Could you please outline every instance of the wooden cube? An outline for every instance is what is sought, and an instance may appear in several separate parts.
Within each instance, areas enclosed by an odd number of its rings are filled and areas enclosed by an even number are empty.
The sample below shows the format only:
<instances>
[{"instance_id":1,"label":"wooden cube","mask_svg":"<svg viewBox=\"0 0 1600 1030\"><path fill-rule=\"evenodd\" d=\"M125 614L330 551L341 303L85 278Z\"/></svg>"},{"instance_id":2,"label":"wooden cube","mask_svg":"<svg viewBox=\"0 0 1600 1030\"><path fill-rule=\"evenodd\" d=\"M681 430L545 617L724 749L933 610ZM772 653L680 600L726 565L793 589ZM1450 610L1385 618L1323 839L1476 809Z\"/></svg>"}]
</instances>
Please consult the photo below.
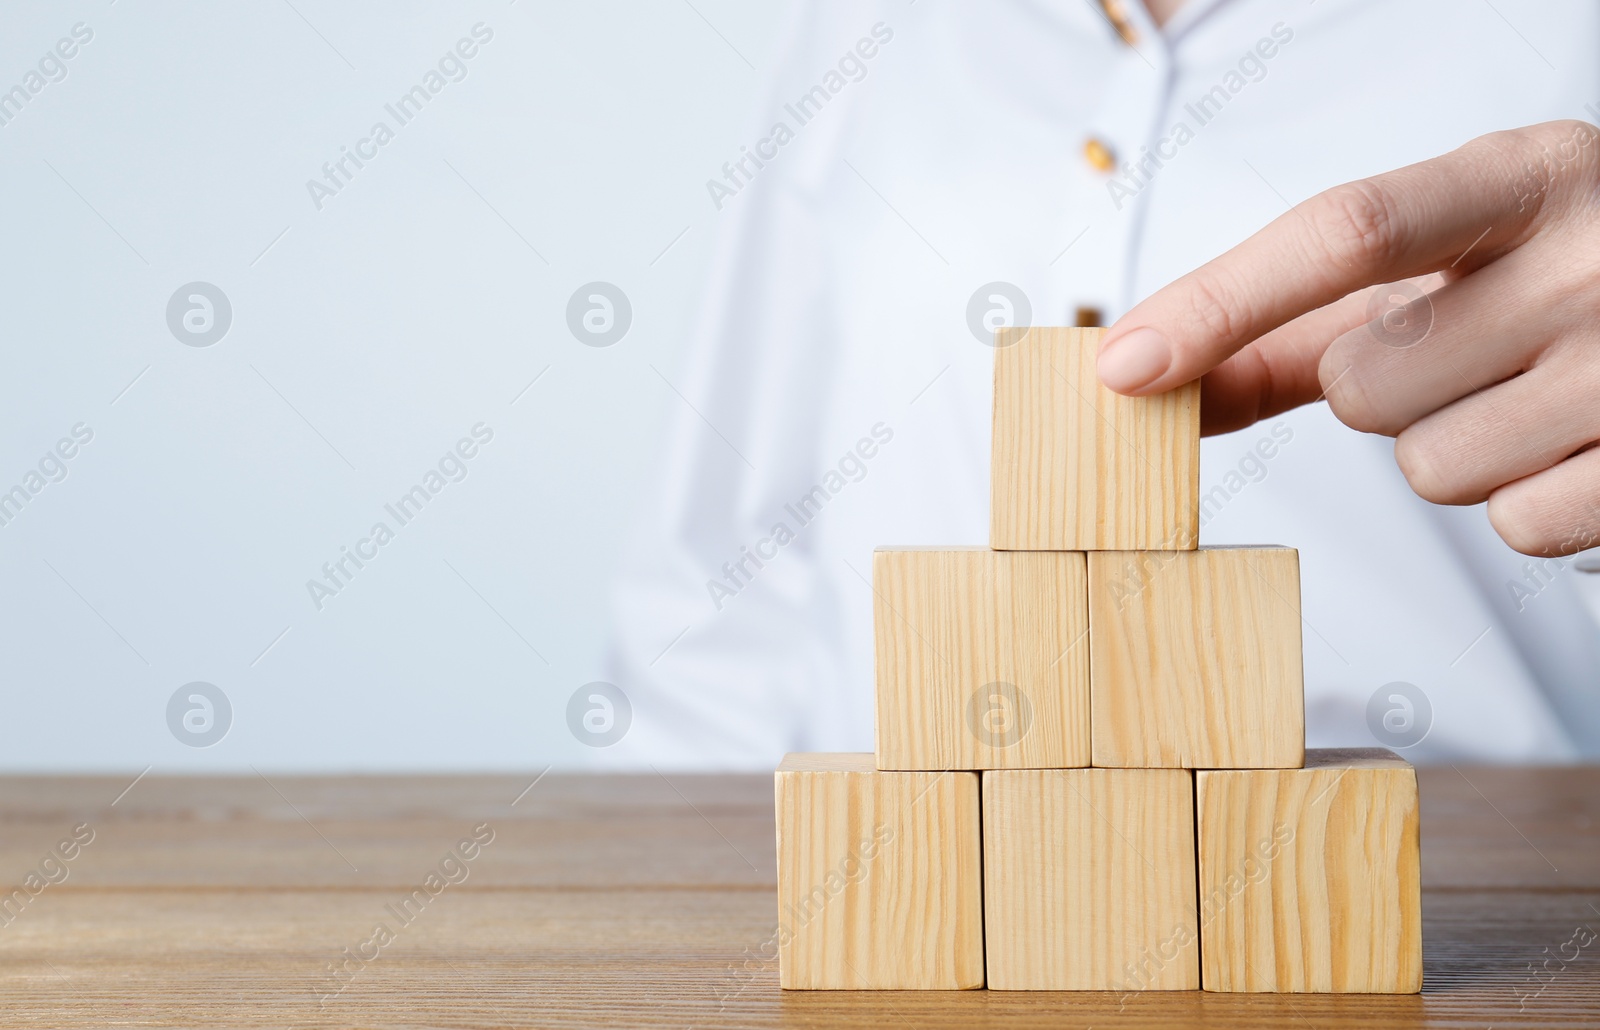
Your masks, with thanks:
<instances>
[{"instance_id":1,"label":"wooden cube","mask_svg":"<svg viewBox=\"0 0 1600 1030\"><path fill-rule=\"evenodd\" d=\"M1192 774L1183 770L1076 769L991 771L983 773L984 901L988 983L992 990L1193 990L1200 986Z\"/></svg>"},{"instance_id":2,"label":"wooden cube","mask_svg":"<svg viewBox=\"0 0 1600 1030\"><path fill-rule=\"evenodd\" d=\"M1233 768L1298 768L1304 759L1304 702L1298 552L1290 548L1207 547L1192 551L1104 552L1088 554L1091 642L1092 765L1112 767Z\"/></svg>"},{"instance_id":3,"label":"wooden cube","mask_svg":"<svg viewBox=\"0 0 1600 1030\"><path fill-rule=\"evenodd\" d=\"M1090 755L1087 581L1085 555L1074 552L1003 552L980 547L959 549L887 548L875 552L873 571L877 703L876 756L879 769L932 770L1088 766Z\"/></svg>"},{"instance_id":4,"label":"wooden cube","mask_svg":"<svg viewBox=\"0 0 1600 1030\"><path fill-rule=\"evenodd\" d=\"M1413 768L1384 749L1309 750L1304 769L1197 772L1203 986L1211 991L1415 993L1422 988L1418 786Z\"/></svg>"},{"instance_id":5,"label":"wooden cube","mask_svg":"<svg viewBox=\"0 0 1600 1030\"><path fill-rule=\"evenodd\" d=\"M1019 327L997 329L992 444L991 547L1010 550L1192 549L1198 544L1200 406L1198 381L1159 395L1136 398L1121 396L1101 385L1096 372L1096 354L1104 329Z\"/></svg>"},{"instance_id":6,"label":"wooden cube","mask_svg":"<svg viewBox=\"0 0 1600 1030\"><path fill-rule=\"evenodd\" d=\"M921 990L978 988L984 985L978 775L970 772L879 772L869 754L790 754L776 771L780 987L787 989L866 989Z\"/></svg>"}]
</instances>

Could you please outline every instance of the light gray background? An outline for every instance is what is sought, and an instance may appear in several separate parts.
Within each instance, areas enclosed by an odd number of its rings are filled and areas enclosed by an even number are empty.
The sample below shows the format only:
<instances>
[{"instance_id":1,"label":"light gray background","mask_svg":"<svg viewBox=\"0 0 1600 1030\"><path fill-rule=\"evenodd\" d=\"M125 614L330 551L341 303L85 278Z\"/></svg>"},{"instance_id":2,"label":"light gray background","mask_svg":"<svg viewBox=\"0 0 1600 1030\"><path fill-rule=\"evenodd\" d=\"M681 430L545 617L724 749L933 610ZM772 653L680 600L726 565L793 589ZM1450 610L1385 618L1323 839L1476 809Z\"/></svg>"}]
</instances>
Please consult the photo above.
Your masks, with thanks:
<instances>
[{"instance_id":1,"label":"light gray background","mask_svg":"<svg viewBox=\"0 0 1600 1030\"><path fill-rule=\"evenodd\" d=\"M11 87L80 20L95 36L0 134L0 298L6 326L0 393L0 491L18 483L77 422L92 426L94 439L0 534L0 689L5 700L0 769L350 769L527 767L592 759L566 728L568 696L600 675L609 580L646 488L682 354L717 218L703 185L737 149L787 17L787 5L728 2L372 4L322 2L163 5L123 2L11 5L0 41L0 90ZM494 440L319 613L305 588L478 421L493 427ZM319 212L305 187L480 20L495 34L453 81ZM567 297L591 279L618 283L634 306L631 331L610 349L582 347L566 329ZM219 285L235 309L227 337L207 349L181 345L166 327L165 306L176 288L197 279ZM169 696L195 679L217 684L234 708L229 735L206 750L179 744L165 722Z\"/></svg>"}]
</instances>

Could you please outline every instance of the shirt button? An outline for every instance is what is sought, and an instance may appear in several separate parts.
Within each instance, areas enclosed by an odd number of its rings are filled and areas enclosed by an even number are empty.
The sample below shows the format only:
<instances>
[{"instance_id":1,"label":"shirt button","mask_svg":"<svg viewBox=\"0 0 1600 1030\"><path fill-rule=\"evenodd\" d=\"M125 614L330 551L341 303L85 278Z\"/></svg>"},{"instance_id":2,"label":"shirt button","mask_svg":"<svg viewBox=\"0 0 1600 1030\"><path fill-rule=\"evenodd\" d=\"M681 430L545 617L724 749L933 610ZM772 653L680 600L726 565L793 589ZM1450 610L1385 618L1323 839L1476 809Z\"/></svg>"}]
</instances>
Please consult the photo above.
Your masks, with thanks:
<instances>
[{"instance_id":1,"label":"shirt button","mask_svg":"<svg viewBox=\"0 0 1600 1030\"><path fill-rule=\"evenodd\" d=\"M1107 173L1115 169L1115 158L1110 148L1098 139L1090 137L1085 143L1083 153L1086 160L1090 166L1103 173Z\"/></svg>"}]
</instances>

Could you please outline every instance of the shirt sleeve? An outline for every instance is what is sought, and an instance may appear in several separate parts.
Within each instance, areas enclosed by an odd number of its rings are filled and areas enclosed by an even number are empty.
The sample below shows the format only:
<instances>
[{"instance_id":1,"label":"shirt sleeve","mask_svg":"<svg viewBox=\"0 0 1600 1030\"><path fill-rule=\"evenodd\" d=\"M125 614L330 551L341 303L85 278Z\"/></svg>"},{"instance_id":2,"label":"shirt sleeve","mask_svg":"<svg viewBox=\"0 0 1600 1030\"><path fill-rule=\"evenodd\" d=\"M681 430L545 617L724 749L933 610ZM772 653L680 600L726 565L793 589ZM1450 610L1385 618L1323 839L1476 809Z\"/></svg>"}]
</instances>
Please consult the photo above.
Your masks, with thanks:
<instances>
[{"instance_id":1,"label":"shirt sleeve","mask_svg":"<svg viewBox=\"0 0 1600 1030\"><path fill-rule=\"evenodd\" d=\"M718 235L708 288L682 373L659 367L671 414L659 483L620 571L614 597L606 676L629 697L634 716L628 735L605 759L630 765L771 768L785 751L805 749L811 686L837 674L841 646L827 620L826 579L819 575L807 538L783 540L775 527L816 482L820 437L834 371L835 312L825 285L829 260L821 218L803 182L836 144L838 131L807 125L785 143L767 142L783 116L784 83L813 75L832 61L820 39L832 39L831 16L818 5L805 5L756 126L740 151L771 155L734 169L732 196L706 188ZM717 183L731 185L719 168Z\"/></svg>"}]
</instances>

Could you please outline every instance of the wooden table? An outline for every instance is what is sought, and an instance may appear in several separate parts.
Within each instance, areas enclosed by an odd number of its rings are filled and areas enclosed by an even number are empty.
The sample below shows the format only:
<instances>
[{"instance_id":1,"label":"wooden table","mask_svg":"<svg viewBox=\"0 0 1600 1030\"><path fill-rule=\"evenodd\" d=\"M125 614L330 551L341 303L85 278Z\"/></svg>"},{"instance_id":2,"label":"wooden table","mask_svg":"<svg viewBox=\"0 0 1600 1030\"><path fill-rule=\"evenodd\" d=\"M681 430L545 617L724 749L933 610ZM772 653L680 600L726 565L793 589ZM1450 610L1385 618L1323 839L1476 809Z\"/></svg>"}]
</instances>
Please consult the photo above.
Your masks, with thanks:
<instances>
[{"instance_id":1,"label":"wooden table","mask_svg":"<svg viewBox=\"0 0 1600 1030\"><path fill-rule=\"evenodd\" d=\"M1178 994L858 993L780 993L770 947L776 920L771 777L764 776L544 776L522 776L143 778L0 778L0 885L21 885L31 869L39 892L0 914L0 1024L9 1027L122 1027L872 1026L1316 1027L1357 1025L1600 1026L1600 839L1600 769L1443 768L1422 771L1426 984L1421 997ZM64 862L47 855L77 827L93 840ZM490 842L446 858L475 829Z\"/></svg>"}]
</instances>

